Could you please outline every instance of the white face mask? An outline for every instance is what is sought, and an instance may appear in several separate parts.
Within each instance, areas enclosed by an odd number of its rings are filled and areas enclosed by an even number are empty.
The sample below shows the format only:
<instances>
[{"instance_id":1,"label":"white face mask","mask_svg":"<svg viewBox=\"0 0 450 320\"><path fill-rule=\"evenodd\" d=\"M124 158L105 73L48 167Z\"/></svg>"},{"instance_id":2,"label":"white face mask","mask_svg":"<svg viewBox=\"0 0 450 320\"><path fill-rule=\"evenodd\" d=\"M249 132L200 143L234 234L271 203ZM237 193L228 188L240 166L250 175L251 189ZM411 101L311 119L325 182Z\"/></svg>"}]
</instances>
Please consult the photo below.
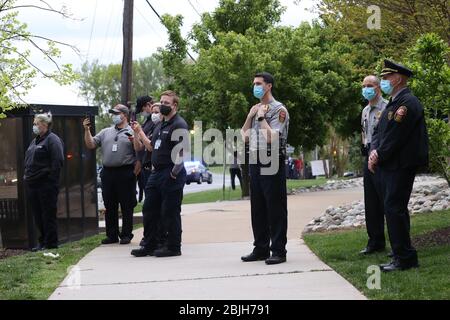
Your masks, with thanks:
<instances>
[{"instance_id":1,"label":"white face mask","mask_svg":"<svg viewBox=\"0 0 450 320\"><path fill-rule=\"evenodd\" d=\"M33 125L33 132L35 135L39 135L40 134L40 130L38 126L37 125Z\"/></svg>"},{"instance_id":2,"label":"white face mask","mask_svg":"<svg viewBox=\"0 0 450 320\"><path fill-rule=\"evenodd\" d=\"M155 125L156 124L160 122L161 121L160 114L154 113L151 115L152 121Z\"/></svg>"},{"instance_id":3,"label":"white face mask","mask_svg":"<svg viewBox=\"0 0 450 320\"><path fill-rule=\"evenodd\" d=\"M122 123L122 119L120 115L113 115L112 118L113 123L116 125L120 125Z\"/></svg>"}]
</instances>

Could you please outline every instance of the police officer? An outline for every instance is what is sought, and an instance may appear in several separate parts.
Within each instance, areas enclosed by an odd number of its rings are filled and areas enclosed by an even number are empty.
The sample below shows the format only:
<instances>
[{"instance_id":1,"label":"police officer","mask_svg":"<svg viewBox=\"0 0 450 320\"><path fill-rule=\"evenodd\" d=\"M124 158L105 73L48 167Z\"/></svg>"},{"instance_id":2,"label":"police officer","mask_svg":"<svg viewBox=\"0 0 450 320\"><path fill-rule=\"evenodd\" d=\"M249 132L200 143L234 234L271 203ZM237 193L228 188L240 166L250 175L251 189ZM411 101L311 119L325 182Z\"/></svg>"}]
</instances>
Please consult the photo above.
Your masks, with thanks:
<instances>
[{"instance_id":1,"label":"police officer","mask_svg":"<svg viewBox=\"0 0 450 320\"><path fill-rule=\"evenodd\" d=\"M274 81L273 76L266 72L255 74L253 83L254 87L254 95L261 102L252 107L242 128L242 132L246 143L249 141L251 217L254 239L254 247L253 252L240 258L245 262L264 260L266 264L278 264L286 261L287 225L287 198L285 165L287 140L289 123L289 115L284 105L274 99L272 92ZM274 172L265 172L273 165L277 165ZM262 161L265 155L269 156L269 161ZM274 150L273 145L279 145L279 149Z\"/></svg>"},{"instance_id":2,"label":"police officer","mask_svg":"<svg viewBox=\"0 0 450 320\"><path fill-rule=\"evenodd\" d=\"M183 161L183 150L188 149L189 137L188 126L184 119L177 114L179 99L174 91L166 91L161 94L160 104L160 110L163 120L154 130L150 141L137 123L133 123L133 128L137 136L152 152L151 160L152 166L152 171L146 186L146 196L143 207L143 214L147 217L144 222L146 237L144 246L131 252L135 257L151 256L162 257L177 256L181 255L181 236L182 232L181 217L181 205L183 197L183 190L186 180L186 172ZM167 237L166 243L162 248L158 248L159 238L159 228L160 220Z\"/></svg>"},{"instance_id":3,"label":"police officer","mask_svg":"<svg viewBox=\"0 0 450 320\"><path fill-rule=\"evenodd\" d=\"M381 96L380 83L378 77L372 75L365 78L362 85L362 95L369 103L363 110L361 119L362 131L362 153L365 158L364 167L364 189L365 217L368 240L367 246L360 253L366 255L385 250L384 215L383 201L381 191L381 183L379 170L373 173L368 170L368 155L371 146L374 129L378 121L388 102Z\"/></svg>"},{"instance_id":4,"label":"police officer","mask_svg":"<svg viewBox=\"0 0 450 320\"><path fill-rule=\"evenodd\" d=\"M140 203L142 198L141 194L144 190L152 169L151 160L151 147L150 142L152 134L158 123L161 122L161 118L159 106L159 103L154 103L153 98L147 96L143 96L137 99L136 113L140 113L144 116L145 120L144 124L142 126L142 131L146 138L143 142L138 136L134 141L134 146L138 160L142 165L142 170L139 176L139 188L140 190L139 201ZM144 236L140 242L140 246L145 246L145 239L148 238L147 229L144 229ZM161 235L160 234L161 242L164 241L162 226L160 223ZM147 218L144 214L143 219ZM147 143L147 148L145 144L145 143Z\"/></svg>"},{"instance_id":5,"label":"police officer","mask_svg":"<svg viewBox=\"0 0 450 320\"><path fill-rule=\"evenodd\" d=\"M59 190L60 173L64 162L64 151L63 144L60 138L51 131L52 117L51 113L46 114L39 114L35 116L33 126L33 132L37 137L32 141L25 154L25 162L24 179L26 186L27 196L35 221L37 227L40 233L39 242L38 246L32 249L32 251L37 251L58 248L57 217L56 218L57 209L57 201Z\"/></svg>"},{"instance_id":6,"label":"police officer","mask_svg":"<svg viewBox=\"0 0 450 320\"><path fill-rule=\"evenodd\" d=\"M110 244L119 242L120 237L120 244L129 244L133 236L132 232L133 228L133 210L137 203L136 198L136 177L139 168L136 164L136 159L132 141L132 130L128 123L129 111L128 107L121 105L117 105L108 112L112 114L113 126L102 130L93 138L90 131L90 123L89 119L85 119L83 123L85 130L85 141L86 145L90 150L101 146L103 167L101 174L102 186L102 194L106 210L105 218L107 239L102 240L102 244ZM118 207L120 203L122 215L122 233L119 232Z\"/></svg>"},{"instance_id":7,"label":"police officer","mask_svg":"<svg viewBox=\"0 0 450 320\"><path fill-rule=\"evenodd\" d=\"M390 241L394 256L391 262L380 266L383 271L388 272L419 267L417 252L411 243L410 234L410 220L408 208L408 204L412 190L416 172L428 165L428 136L425 121L424 110L420 102L412 93L408 86L408 80L414 73L405 67L385 59L382 73L381 90L392 97L381 117L375 133L375 140L369 160L369 170L374 171L379 170L381 175L386 219Z\"/></svg>"},{"instance_id":8,"label":"police officer","mask_svg":"<svg viewBox=\"0 0 450 320\"><path fill-rule=\"evenodd\" d=\"M145 134L148 136L155 126L152 121L151 116L152 114L153 98L147 95L138 98L136 104L136 113L142 115L144 119L144 123L142 124L142 128ZM138 176L139 196L138 202L142 202L145 186L145 184L148 177L144 174L143 167L143 160L146 155L146 151L143 147L142 150L136 150L137 164L141 169Z\"/></svg>"}]
</instances>

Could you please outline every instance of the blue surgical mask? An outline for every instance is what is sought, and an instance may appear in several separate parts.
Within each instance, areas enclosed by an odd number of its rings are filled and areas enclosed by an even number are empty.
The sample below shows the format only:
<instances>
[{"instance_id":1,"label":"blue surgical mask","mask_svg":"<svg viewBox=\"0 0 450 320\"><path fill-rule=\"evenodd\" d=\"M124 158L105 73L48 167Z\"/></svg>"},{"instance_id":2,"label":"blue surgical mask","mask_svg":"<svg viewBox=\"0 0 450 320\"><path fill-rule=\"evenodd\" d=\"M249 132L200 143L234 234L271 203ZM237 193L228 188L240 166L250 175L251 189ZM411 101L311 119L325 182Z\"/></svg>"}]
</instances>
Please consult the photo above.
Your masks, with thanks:
<instances>
[{"instance_id":1,"label":"blue surgical mask","mask_svg":"<svg viewBox=\"0 0 450 320\"><path fill-rule=\"evenodd\" d=\"M113 115L112 118L113 123L116 125L118 125L122 123L122 120L120 115Z\"/></svg>"},{"instance_id":2,"label":"blue surgical mask","mask_svg":"<svg viewBox=\"0 0 450 320\"><path fill-rule=\"evenodd\" d=\"M37 125L33 125L33 132L35 135L39 135L40 133L39 127Z\"/></svg>"},{"instance_id":3,"label":"blue surgical mask","mask_svg":"<svg viewBox=\"0 0 450 320\"><path fill-rule=\"evenodd\" d=\"M394 88L390 80L381 80L381 81L380 85L381 89L385 94L390 95L392 94Z\"/></svg>"},{"instance_id":4,"label":"blue surgical mask","mask_svg":"<svg viewBox=\"0 0 450 320\"><path fill-rule=\"evenodd\" d=\"M362 89L362 94L365 99L370 101L374 99L375 98L377 94L375 88L371 87L366 87Z\"/></svg>"},{"instance_id":5,"label":"blue surgical mask","mask_svg":"<svg viewBox=\"0 0 450 320\"><path fill-rule=\"evenodd\" d=\"M254 95L257 99L261 99L263 98L265 93L264 90L263 86L261 86L255 85L253 89L253 93Z\"/></svg>"},{"instance_id":6,"label":"blue surgical mask","mask_svg":"<svg viewBox=\"0 0 450 320\"><path fill-rule=\"evenodd\" d=\"M151 114L149 112L145 111L144 111L141 113L144 118L148 118Z\"/></svg>"}]
</instances>

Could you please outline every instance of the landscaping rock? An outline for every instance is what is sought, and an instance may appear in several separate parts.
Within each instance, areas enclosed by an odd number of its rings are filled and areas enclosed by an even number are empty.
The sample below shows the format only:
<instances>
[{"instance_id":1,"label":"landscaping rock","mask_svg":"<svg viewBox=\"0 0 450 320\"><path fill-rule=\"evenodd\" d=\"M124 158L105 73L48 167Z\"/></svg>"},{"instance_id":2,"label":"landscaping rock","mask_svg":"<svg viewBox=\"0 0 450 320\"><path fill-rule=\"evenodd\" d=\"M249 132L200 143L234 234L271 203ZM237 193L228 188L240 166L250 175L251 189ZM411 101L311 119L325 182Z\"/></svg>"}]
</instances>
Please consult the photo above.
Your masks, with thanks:
<instances>
[{"instance_id":1,"label":"landscaping rock","mask_svg":"<svg viewBox=\"0 0 450 320\"><path fill-rule=\"evenodd\" d=\"M409 204L409 209L411 214L424 214L436 211L440 211L450 208L450 188L445 180L435 176L425 175L416 177L414 187ZM304 233L328 231L349 228L356 228L365 226L365 214L364 201L360 200L347 205L337 207L329 206L323 215L311 221L304 229ZM344 187L356 187L360 182L362 186L362 179L351 179L356 181L347 180L342 183L339 181L332 181L327 184L327 187L337 188Z\"/></svg>"}]
</instances>

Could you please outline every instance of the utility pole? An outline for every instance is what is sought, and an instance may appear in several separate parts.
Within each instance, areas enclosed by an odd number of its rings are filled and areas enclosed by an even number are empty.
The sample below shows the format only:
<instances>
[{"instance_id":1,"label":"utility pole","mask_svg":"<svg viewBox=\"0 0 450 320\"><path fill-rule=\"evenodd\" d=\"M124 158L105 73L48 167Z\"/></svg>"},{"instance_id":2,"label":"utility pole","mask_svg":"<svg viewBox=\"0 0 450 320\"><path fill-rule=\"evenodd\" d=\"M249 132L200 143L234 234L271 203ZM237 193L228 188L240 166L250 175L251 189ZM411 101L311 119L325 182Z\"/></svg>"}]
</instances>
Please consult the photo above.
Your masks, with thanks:
<instances>
[{"instance_id":1,"label":"utility pole","mask_svg":"<svg viewBox=\"0 0 450 320\"><path fill-rule=\"evenodd\" d=\"M121 103L131 108L131 89L132 79L133 37L133 18L134 0L124 0L123 27L123 57L122 64L121 87Z\"/></svg>"}]
</instances>

